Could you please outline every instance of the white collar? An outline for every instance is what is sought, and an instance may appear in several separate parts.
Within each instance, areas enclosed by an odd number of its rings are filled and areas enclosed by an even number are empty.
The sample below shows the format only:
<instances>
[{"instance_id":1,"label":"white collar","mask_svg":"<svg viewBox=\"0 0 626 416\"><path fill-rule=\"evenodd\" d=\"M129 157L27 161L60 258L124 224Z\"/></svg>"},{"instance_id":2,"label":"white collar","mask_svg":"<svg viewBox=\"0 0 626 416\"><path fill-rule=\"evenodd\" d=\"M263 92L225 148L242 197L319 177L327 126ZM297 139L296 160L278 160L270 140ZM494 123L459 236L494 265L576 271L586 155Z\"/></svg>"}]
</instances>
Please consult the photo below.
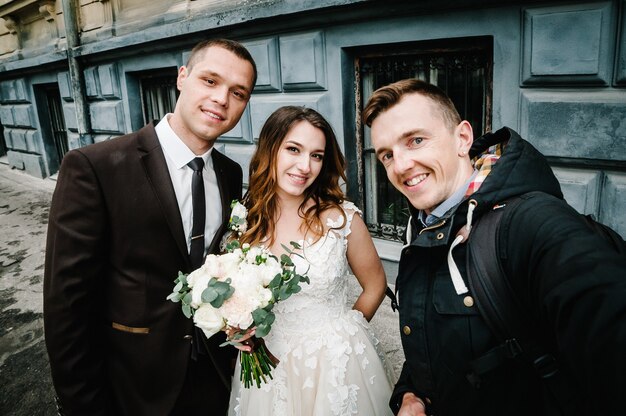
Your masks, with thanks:
<instances>
[{"instance_id":1,"label":"white collar","mask_svg":"<svg viewBox=\"0 0 626 416\"><path fill-rule=\"evenodd\" d=\"M155 130L164 153L172 160L176 169L180 169L184 167L192 160L196 157L201 157L205 163L205 168L212 165L211 153L213 149L213 146L206 152L200 156L196 156L185 144L173 130L170 125L168 119L172 114L168 112L155 127Z\"/></svg>"}]
</instances>

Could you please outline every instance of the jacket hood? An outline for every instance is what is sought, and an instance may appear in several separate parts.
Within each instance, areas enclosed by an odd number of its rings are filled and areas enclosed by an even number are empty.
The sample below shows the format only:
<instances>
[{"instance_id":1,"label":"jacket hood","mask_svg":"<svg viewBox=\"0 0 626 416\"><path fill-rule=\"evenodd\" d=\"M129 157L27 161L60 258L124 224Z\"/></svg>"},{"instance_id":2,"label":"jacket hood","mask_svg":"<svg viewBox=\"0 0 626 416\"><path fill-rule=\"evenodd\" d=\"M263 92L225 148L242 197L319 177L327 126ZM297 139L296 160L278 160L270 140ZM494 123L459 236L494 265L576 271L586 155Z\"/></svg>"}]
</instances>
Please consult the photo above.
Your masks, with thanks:
<instances>
[{"instance_id":1,"label":"jacket hood","mask_svg":"<svg viewBox=\"0 0 626 416\"><path fill-rule=\"evenodd\" d=\"M448 244L454 237L459 228L467 223L466 218L471 199L476 202L472 209L472 215L478 217L496 205L502 203L512 197L533 191L540 191L562 199L563 197L558 181L544 156L528 142L523 139L513 130L506 126L494 132L488 133L475 140L470 151L470 157L479 170L478 176L482 176L478 189L470 196L448 211L441 219L445 225L437 226L437 231L445 237L438 240L435 233L421 233L422 228L419 223L416 209L409 203L411 217L407 229L407 243L430 247ZM481 168L477 167L479 159L490 160L490 164L483 163Z\"/></svg>"},{"instance_id":2,"label":"jacket hood","mask_svg":"<svg viewBox=\"0 0 626 416\"><path fill-rule=\"evenodd\" d=\"M478 189L454 208L448 211L437 226L423 228L413 241L411 234L412 226L407 227L407 244L429 247L449 245L447 259L450 276L457 295L467 294L468 289L453 256L453 249L467 240L475 219L496 205L504 202L512 197L533 191L540 191L562 199L562 195L559 183L543 155L529 143L521 138L516 132L504 126L498 131L486 134L475 140L470 151L470 157L479 171L469 189ZM436 232L421 233L425 230L433 231L436 227Z\"/></svg>"},{"instance_id":3,"label":"jacket hood","mask_svg":"<svg viewBox=\"0 0 626 416\"><path fill-rule=\"evenodd\" d=\"M533 191L540 191L562 199L563 197L558 181L544 156L528 142L524 140L513 130L506 126L494 132L488 133L475 140L470 151L470 158L475 159L489 153L493 153L494 149L499 148L501 155L495 164L491 167L491 171L486 177L480 188L470 197L478 202L478 207L487 209L512 197Z\"/></svg>"}]
</instances>

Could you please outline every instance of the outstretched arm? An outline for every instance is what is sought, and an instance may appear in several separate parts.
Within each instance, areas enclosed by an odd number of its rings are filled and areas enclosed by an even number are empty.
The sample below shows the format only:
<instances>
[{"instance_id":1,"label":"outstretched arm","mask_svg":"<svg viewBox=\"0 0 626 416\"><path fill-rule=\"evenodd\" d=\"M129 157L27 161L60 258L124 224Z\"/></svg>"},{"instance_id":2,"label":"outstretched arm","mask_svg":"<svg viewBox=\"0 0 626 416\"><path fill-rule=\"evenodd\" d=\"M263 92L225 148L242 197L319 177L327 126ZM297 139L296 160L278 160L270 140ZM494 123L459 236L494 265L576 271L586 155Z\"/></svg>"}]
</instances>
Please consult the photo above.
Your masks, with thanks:
<instances>
[{"instance_id":1,"label":"outstretched arm","mask_svg":"<svg viewBox=\"0 0 626 416\"><path fill-rule=\"evenodd\" d=\"M89 160L80 152L74 151L65 155L51 204L47 240L44 285L44 321L45 335L54 385L64 413L68 415L79 414L101 415L107 413L106 407L110 404L106 386L106 373L103 356L102 323L97 319L99 302L105 295L101 289L103 269L105 265L106 251L104 245L106 221L105 207L98 181Z\"/></svg>"},{"instance_id":2,"label":"outstretched arm","mask_svg":"<svg viewBox=\"0 0 626 416\"><path fill-rule=\"evenodd\" d=\"M377 253L371 237L364 222L359 215L354 215L351 225L351 231L348 237L347 256L349 264L363 290L354 305L353 308L362 312L365 318L369 321L373 316L384 298L387 285L385 274L381 261Z\"/></svg>"},{"instance_id":3,"label":"outstretched arm","mask_svg":"<svg viewBox=\"0 0 626 416\"><path fill-rule=\"evenodd\" d=\"M501 237L506 244L509 257L506 265L508 274L520 273L523 278L520 286L528 291L531 307L539 321L544 324L544 333L554 335L553 343L557 349L560 370L582 388L582 394L593 402L594 413L608 415L624 414L623 397L626 377L626 256L621 255L604 240L588 228L581 216L568 206L554 199L535 197L517 208L512 216L508 233Z\"/></svg>"}]
</instances>

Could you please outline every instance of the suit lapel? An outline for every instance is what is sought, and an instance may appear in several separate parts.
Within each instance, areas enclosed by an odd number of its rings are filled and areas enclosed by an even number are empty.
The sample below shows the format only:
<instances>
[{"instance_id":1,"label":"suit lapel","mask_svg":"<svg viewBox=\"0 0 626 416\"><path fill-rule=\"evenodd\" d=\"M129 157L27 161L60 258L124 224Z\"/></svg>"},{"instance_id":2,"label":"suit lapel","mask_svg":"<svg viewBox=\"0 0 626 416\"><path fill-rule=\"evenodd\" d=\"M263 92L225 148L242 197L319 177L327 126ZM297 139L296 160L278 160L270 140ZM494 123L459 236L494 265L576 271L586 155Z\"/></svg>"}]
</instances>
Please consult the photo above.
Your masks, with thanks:
<instances>
[{"instance_id":1,"label":"suit lapel","mask_svg":"<svg viewBox=\"0 0 626 416\"><path fill-rule=\"evenodd\" d=\"M222 207L222 223L209 246L209 253L217 253L219 249L219 243L227 225L230 214L230 205L232 198L224 165L222 162L222 157L215 148L211 153L213 163L213 167L215 172L220 195L220 199Z\"/></svg>"},{"instance_id":2,"label":"suit lapel","mask_svg":"<svg viewBox=\"0 0 626 416\"><path fill-rule=\"evenodd\" d=\"M147 177L156 195L168 226L179 250L186 263L186 268L189 269L190 265L181 216L165 158L152 123L138 131L138 149L140 153L140 157Z\"/></svg>"}]
</instances>

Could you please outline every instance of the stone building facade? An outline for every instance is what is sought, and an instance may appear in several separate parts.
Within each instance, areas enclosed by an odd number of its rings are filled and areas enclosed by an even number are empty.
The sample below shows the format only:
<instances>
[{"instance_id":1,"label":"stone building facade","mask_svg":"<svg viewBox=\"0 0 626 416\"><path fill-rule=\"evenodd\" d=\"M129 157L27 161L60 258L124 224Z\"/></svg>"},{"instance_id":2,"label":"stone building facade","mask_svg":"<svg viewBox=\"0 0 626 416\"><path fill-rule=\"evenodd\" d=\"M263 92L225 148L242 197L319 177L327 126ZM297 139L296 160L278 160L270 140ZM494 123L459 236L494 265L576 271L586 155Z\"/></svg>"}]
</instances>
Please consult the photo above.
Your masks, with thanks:
<instances>
[{"instance_id":1,"label":"stone building facade","mask_svg":"<svg viewBox=\"0 0 626 416\"><path fill-rule=\"evenodd\" d=\"M277 106L292 104L314 107L331 121L349 162L347 192L362 208L381 255L393 265L399 253L399 241L406 218L406 205L387 183L371 152L368 129L362 126L359 112L370 93L379 86L404 77L419 77L444 87L477 133L505 126L513 127L549 157L569 202L582 212L591 213L626 236L626 0L598 1L540 1L320 0L2 0L0 10L0 161L42 178L55 175L65 151L125 134L170 111L176 98L175 76L195 43L210 36L237 39L248 47L258 64L259 78L253 95L239 125L217 142L217 147L246 169L262 124Z\"/></svg>"}]
</instances>

